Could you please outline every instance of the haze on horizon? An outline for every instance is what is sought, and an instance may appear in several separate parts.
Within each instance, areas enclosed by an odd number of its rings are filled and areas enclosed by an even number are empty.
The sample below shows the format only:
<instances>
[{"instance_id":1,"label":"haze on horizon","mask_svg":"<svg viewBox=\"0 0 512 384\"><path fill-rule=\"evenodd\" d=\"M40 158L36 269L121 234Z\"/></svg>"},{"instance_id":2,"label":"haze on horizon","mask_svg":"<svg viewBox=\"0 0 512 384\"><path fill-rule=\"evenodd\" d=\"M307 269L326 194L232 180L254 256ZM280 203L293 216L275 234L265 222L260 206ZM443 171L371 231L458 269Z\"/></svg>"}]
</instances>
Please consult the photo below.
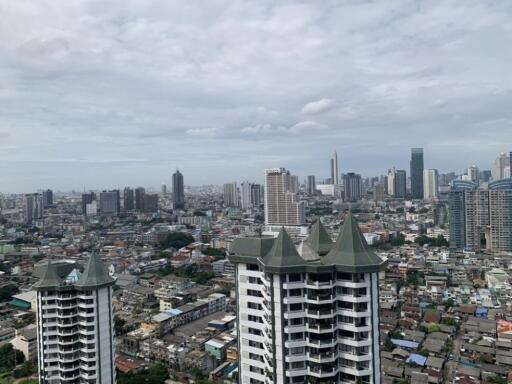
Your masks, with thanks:
<instances>
[{"instance_id":1,"label":"haze on horizon","mask_svg":"<svg viewBox=\"0 0 512 384\"><path fill-rule=\"evenodd\" d=\"M428 1L397 0L393 2L333 1L215 1L201 2L128 0L123 2L24 0L0 3L0 192L30 192L42 188L71 189L170 184L171 173L179 167L188 185L218 184L235 180L262 181L264 168L284 166L302 177L312 173L320 179L328 176L330 155L335 148L340 156L340 172L355 171L367 176L382 174L392 166L409 170L410 147L425 147L425 167L460 172L472 163L489 170L498 153L511 150L512 124L512 49L511 1Z\"/></svg>"}]
</instances>

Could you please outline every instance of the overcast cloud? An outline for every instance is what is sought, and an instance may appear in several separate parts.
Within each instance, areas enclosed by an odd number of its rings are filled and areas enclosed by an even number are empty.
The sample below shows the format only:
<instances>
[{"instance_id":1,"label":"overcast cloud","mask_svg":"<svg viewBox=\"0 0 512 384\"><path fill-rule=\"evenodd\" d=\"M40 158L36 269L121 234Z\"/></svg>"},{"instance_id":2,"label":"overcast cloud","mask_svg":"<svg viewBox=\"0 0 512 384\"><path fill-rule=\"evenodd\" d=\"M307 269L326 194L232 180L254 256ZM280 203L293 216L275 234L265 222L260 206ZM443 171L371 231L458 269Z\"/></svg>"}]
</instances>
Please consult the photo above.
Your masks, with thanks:
<instances>
[{"instance_id":1,"label":"overcast cloud","mask_svg":"<svg viewBox=\"0 0 512 384\"><path fill-rule=\"evenodd\" d=\"M283 166L300 175L314 174L320 179L328 176L329 157L334 148L340 154L340 171L355 171L367 176L382 174L391 166L408 169L409 147L424 146L426 167L459 171L473 163L489 169L498 152L512 150L512 1L298 1L147 1L18 0L0 2L0 191L23 192L49 187L62 190L143 185L156 187L169 182L172 170L181 168L187 184L197 185L247 179L261 182L263 168Z\"/></svg>"}]
</instances>

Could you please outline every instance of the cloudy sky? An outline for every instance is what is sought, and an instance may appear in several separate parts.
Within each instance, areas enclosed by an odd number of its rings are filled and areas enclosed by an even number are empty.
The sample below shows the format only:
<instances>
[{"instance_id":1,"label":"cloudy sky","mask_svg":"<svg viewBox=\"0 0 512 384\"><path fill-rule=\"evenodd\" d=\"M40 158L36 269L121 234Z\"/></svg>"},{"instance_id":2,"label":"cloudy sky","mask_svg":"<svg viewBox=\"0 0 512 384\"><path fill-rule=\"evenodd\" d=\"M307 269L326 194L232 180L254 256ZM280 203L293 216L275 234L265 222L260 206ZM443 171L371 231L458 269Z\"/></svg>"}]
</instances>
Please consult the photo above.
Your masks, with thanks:
<instances>
[{"instance_id":1,"label":"cloudy sky","mask_svg":"<svg viewBox=\"0 0 512 384\"><path fill-rule=\"evenodd\" d=\"M321 179L328 176L330 153L336 148L340 156L340 171L356 171L368 176L384 173L391 166L408 169L409 147L424 146L426 167L458 171L473 163L488 169L499 152L512 150L512 1L453 0L334 1L132 0L115 1L51 0L0 0L0 192L25 192L48 187L60 190L144 185L150 187L170 182L170 173L178 167L184 173L186 184L197 185L246 179L261 181L263 168L283 166L302 177L312 173Z\"/></svg>"}]
</instances>

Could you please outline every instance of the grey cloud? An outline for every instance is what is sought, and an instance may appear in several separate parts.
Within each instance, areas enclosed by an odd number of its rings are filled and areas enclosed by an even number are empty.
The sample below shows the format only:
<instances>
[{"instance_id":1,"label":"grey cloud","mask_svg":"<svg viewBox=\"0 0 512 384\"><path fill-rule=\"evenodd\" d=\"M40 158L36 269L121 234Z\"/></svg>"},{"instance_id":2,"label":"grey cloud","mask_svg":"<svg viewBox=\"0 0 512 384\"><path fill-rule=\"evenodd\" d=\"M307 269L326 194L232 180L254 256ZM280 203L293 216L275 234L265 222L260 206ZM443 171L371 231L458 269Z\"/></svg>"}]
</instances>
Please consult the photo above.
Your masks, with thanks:
<instances>
[{"instance_id":1,"label":"grey cloud","mask_svg":"<svg viewBox=\"0 0 512 384\"><path fill-rule=\"evenodd\" d=\"M317 101L313 101L308 103L302 108L301 112L305 114L316 114L324 112L334 107L335 103L332 99L324 98L323 98Z\"/></svg>"}]
</instances>

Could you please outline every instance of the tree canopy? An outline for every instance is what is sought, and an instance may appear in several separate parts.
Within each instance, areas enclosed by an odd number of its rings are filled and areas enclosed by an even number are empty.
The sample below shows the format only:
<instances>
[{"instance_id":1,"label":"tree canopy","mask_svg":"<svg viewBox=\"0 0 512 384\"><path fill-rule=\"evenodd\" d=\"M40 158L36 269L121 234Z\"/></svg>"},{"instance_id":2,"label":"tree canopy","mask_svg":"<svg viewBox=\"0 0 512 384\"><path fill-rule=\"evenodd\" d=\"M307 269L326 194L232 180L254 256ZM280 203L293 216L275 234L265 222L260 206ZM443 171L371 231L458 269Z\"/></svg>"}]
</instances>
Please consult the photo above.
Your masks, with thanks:
<instances>
[{"instance_id":1,"label":"tree canopy","mask_svg":"<svg viewBox=\"0 0 512 384\"><path fill-rule=\"evenodd\" d=\"M181 232L170 232L160 243L161 248L165 249L171 247L177 249L184 247L194 242L193 236L187 233Z\"/></svg>"}]
</instances>

